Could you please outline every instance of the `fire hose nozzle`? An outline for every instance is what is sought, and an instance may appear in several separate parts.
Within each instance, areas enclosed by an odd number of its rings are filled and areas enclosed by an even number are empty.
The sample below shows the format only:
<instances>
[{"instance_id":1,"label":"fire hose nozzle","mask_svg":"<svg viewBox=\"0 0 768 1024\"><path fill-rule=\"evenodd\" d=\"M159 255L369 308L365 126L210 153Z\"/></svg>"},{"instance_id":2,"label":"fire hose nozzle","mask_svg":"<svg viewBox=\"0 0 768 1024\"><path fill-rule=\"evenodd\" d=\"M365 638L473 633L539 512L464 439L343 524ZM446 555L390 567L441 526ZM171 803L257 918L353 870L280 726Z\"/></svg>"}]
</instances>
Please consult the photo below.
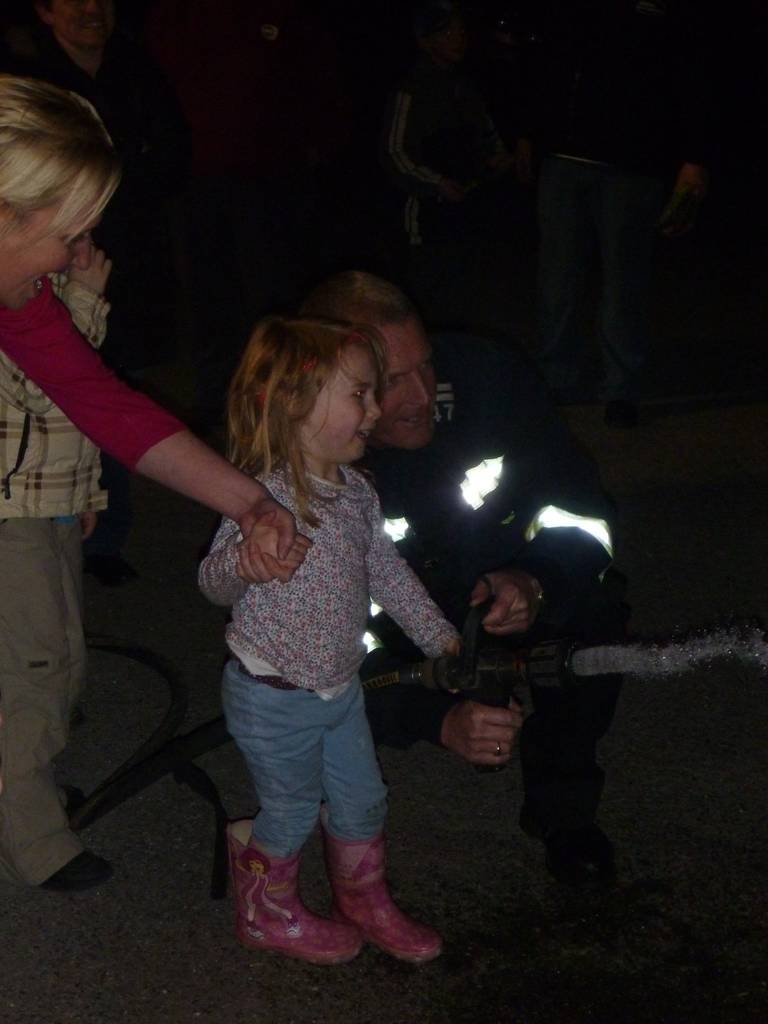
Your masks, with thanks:
<instances>
[{"instance_id":1,"label":"fire hose nozzle","mask_svg":"<svg viewBox=\"0 0 768 1024\"><path fill-rule=\"evenodd\" d=\"M405 666L400 671L400 682L419 684L428 688L446 691L476 692L499 697L512 694L516 685L525 684L548 688L568 688L577 682L570 666L571 657L578 645L572 638L541 643L529 649L510 650L497 647L484 648L469 665L463 657L446 656Z\"/></svg>"},{"instance_id":2,"label":"fire hose nozzle","mask_svg":"<svg viewBox=\"0 0 768 1024\"><path fill-rule=\"evenodd\" d=\"M544 688L561 688L568 689L576 683L576 677L571 668L572 656L579 646L575 640L568 638L543 642L529 649L524 658L526 678L528 683Z\"/></svg>"}]
</instances>

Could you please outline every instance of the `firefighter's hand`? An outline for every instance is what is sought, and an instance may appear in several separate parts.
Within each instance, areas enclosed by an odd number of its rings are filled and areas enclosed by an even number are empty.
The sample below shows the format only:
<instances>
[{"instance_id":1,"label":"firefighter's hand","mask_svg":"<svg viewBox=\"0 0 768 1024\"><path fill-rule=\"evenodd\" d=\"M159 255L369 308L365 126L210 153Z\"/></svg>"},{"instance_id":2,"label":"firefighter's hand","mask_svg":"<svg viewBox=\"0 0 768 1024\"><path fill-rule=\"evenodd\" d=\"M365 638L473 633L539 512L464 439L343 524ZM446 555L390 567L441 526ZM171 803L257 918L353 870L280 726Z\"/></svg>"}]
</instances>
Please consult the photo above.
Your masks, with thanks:
<instances>
[{"instance_id":1,"label":"firefighter's hand","mask_svg":"<svg viewBox=\"0 0 768 1024\"><path fill-rule=\"evenodd\" d=\"M475 585L470 597L470 605L474 606L482 603L492 596L493 602L489 611L481 623L488 633L499 636L523 633L530 629L537 616L542 598L542 588L538 581L526 571L510 569L501 569L485 574Z\"/></svg>"},{"instance_id":2,"label":"firefighter's hand","mask_svg":"<svg viewBox=\"0 0 768 1024\"><path fill-rule=\"evenodd\" d=\"M487 706L471 700L462 700L449 710L443 721L440 736L442 745L471 764L500 765L509 761L514 743L522 723L521 709L514 703L509 708Z\"/></svg>"}]
</instances>

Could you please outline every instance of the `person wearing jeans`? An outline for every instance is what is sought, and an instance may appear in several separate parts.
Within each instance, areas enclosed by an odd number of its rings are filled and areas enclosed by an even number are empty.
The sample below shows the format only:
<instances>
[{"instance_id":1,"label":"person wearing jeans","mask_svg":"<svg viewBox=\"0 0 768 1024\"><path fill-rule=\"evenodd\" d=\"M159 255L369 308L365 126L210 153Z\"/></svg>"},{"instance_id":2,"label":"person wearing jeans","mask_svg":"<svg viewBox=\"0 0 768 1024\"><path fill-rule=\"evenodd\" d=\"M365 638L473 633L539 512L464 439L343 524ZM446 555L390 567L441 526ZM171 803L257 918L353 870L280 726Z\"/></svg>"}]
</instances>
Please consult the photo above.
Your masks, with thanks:
<instances>
[{"instance_id":1,"label":"person wearing jeans","mask_svg":"<svg viewBox=\"0 0 768 1024\"><path fill-rule=\"evenodd\" d=\"M539 179L538 208L540 251L538 292L539 364L553 391L562 394L574 393L578 387L583 338L581 316L589 269L596 250L600 253L602 275L598 327L603 363L601 398L606 402L631 399L634 380L645 361L649 342L648 314L651 268L655 231L665 198L665 185L660 178L626 173L608 164L551 155L543 160Z\"/></svg>"}]
</instances>

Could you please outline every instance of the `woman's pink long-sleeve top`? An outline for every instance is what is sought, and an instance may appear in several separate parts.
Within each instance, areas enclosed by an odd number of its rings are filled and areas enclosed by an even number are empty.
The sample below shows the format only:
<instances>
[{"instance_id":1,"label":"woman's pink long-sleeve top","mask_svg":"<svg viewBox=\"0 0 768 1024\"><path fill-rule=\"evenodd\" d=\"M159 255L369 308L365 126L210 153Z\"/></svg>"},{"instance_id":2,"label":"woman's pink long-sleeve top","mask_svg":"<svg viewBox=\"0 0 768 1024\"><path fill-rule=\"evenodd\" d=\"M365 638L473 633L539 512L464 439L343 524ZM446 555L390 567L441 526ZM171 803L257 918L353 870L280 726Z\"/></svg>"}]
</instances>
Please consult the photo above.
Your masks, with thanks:
<instances>
[{"instance_id":1,"label":"woman's pink long-sleeve top","mask_svg":"<svg viewBox=\"0 0 768 1024\"><path fill-rule=\"evenodd\" d=\"M78 333L65 306L55 297L49 280L43 277L41 293L16 311L0 306L0 347L49 397L90 440L132 470L147 451L166 438L185 429L184 424L143 395L122 383Z\"/></svg>"}]
</instances>

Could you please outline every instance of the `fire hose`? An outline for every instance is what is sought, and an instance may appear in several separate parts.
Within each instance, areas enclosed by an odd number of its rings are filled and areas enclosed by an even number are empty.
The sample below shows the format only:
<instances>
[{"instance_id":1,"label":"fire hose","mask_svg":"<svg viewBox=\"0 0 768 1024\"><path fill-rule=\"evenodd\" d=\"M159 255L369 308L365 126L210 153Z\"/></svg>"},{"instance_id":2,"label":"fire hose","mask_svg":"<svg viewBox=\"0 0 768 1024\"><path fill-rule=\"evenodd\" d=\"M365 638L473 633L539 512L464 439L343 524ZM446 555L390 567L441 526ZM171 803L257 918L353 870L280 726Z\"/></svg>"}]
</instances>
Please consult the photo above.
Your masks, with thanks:
<instances>
[{"instance_id":1,"label":"fire hose","mask_svg":"<svg viewBox=\"0 0 768 1024\"><path fill-rule=\"evenodd\" d=\"M363 689L372 690L399 683L458 693L485 704L504 705L517 697L521 686L567 691L579 686L581 680L615 672L647 677L677 674L724 656L734 657L768 673L768 644L759 626L699 632L685 640L654 643L643 641L614 644L583 644L572 638L556 639L517 649L480 643L482 620L487 612L487 604L470 609L463 629L461 653L404 665L396 670L365 680ZM216 831L211 887L211 898L222 898L226 891L226 850L225 829L228 817L213 780L194 761L198 757L231 741L222 715L182 735L176 734L187 712L188 694L186 685L169 662L149 650L110 637L89 636L88 648L120 655L147 666L159 674L168 687L169 705L160 724L132 755L70 811L70 825L75 832L91 824L165 775L172 774L177 783L184 783L210 802L215 811Z\"/></svg>"}]
</instances>

